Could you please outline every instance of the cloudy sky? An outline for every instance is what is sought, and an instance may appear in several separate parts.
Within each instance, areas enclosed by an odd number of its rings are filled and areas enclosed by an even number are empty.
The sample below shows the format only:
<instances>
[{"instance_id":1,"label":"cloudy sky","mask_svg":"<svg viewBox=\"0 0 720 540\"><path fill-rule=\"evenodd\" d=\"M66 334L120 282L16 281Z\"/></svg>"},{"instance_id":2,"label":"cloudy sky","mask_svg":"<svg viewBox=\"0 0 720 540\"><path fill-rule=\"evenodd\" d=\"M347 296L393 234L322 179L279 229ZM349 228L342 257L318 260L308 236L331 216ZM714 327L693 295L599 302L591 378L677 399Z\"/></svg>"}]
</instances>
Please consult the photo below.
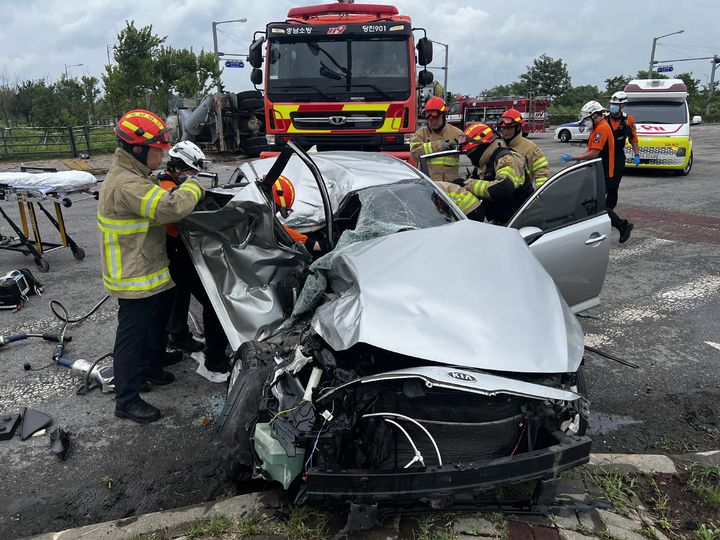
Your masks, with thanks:
<instances>
[{"instance_id":1,"label":"cloudy sky","mask_svg":"<svg viewBox=\"0 0 720 540\"><path fill-rule=\"evenodd\" d=\"M566 61L573 85L594 84L604 89L604 79L620 74L633 75L640 69L647 69L653 37L681 30L683 34L670 36L658 42L656 60L711 56L720 53L720 0L606 0L602 2L581 2L569 0L448 0L444 2L425 0L376 0L377 4L393 4L413 18L414 25L426 28L431 39L449 44L449 91L474 94L483 89L517 80L534 58L544 53ZM247 23L231 23L218 26L219 50L228 53L246 53L253 32L264 28L265 23L284 19L289 7L323 3L304 0L167 0L160 2L127 2L120 0L87 0L78 2L42 0L0 0L3 12L0 22L0 77L11 83L29 79L56 80L67 68L70 75L101 75L108 60L108 47L113 45L126 20L134 20L137 26L152 25L155 33L167 37L167 43L174 47L213 50L211 22L247 17ZM673 63L675 72L691 71L705 85L711 72L709 60ZM237 91L250 88L248 69L226 69L223 78L229 89ZM434 65L442 65L443 49L436 45ZM436 78L442 81L442 71L435 71Z\"/></svg>"}]
</instances>

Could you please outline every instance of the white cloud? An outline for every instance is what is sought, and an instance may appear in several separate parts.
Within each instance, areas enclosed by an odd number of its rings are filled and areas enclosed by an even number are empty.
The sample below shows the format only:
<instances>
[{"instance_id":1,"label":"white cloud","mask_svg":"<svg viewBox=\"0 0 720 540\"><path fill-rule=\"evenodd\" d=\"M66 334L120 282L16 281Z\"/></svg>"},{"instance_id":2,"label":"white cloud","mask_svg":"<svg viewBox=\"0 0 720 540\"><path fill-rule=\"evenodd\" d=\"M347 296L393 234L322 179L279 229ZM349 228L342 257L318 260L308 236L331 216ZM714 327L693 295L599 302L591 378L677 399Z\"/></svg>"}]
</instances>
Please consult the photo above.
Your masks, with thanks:
<instances>
[{"instance_id":1,"label":"white cloud","mask_svg":"<svg viewBox=\"0 0 720 540\"><path fill-rule=\"evenodd\" d=\"M718 0L687 0L680 4L673 0L609 0L602 4L564 0L507 0L500 2L457 0L441 3L424 0L365 0L396 5L402 13L412 16L414 26L423 26L431 39L449 44L449 90L475 93L489 87L514 81L542 53L566 61L574 85L594 84L604 89L604 79L620 74L632 75L647 68L652 37L684 28L684 34L663 39L658 45L658 59L684 56L709 56L720 53L720 40L717 36ZM43 78L55 80L63 73L65 64L84 63L82 67L72 68L72 73L100 76L107 61L106 45L114 43L126 20L134 20L137 27L153 24L153 30L174 47L192 47L195 51L213 49L211 22L246 17L247 23L234 23L218 26L219 48L226 52L245 53L254 31L263 29L267 22L285 19L288 8L326 2L331 0L276 0L264 2L246 2L238 0L175 0L160 2L131 3L114 0L90 0L79 2L52 0L27 0L12 2L6 0L0 25L3 46L0 50L0 73L6 73L10 81ZM229 88L239 91L250 87L248 69L226 69L223 78ZM675 72L692 71L704 84L710 71L709 61L675 63ZM436 45L434 66L442 65L444 50ZM442 81L442 71L435 70L436 77Z\"/></svg>"}]
</instances>

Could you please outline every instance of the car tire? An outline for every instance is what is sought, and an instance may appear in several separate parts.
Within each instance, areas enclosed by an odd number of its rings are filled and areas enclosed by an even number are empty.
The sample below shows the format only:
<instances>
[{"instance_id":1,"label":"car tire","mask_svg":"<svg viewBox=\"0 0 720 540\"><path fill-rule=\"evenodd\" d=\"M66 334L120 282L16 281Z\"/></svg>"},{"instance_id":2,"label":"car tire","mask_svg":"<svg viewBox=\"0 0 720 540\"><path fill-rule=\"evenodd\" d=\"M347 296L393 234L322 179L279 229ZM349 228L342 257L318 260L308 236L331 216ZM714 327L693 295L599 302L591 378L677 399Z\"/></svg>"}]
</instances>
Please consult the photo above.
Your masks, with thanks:
<instances>
[{"instance_id":1,"label":"car tire","mask_svg":"<svg viewBox=\"0 0 720 540\"><path fill-rule=\"evenodd\" d=\"M266 138L263 134L262 136L249 137L245 138L242 142L245 154L249 157L258 157L261 152L268 150L268 146Z\"/></svg>"},{"instance_id":2,"label":"car tire","mask_svg":"<svg viewBox=\"0 0 720 540\"><path fill-rule=\"evenodd\" d=\"M576 376L575 387L573 390L587 399L588 391L584 371L584 365L581 364L578 369ZM588 422L589 410L586 410L584 415L580 415L579 427L576 435L581 436L586 434L588 427Z\"/></svg>"},{"instance_id":3,"label":"car tire","mask_svg":"<svg viewBox=\"0 0 720 540\"><path fill-rule=\"evenodd\" d=\"M228 480L237 485L252 478L255 459L255 454L252 441L257 420L258 407L266 381L273 367L274 350L270 344L250 341L243 344L237 352L227 399L219 419L221 444L220 457L222 466L226 473Z\"/></svg>"},{"instance_id":4,"label":"car tire","mask_svg":"<svg viewBox=\"0 0 720 540\"><path fill-rule=\"evenodd\" d=\"M561 142L566 143L570 142L571 138L572 138L570 132L567 130L563 130L559 133L558 137Z\"/></svg>"},{"instance_id":5,"label":"car tire","mask_svg":"<svg viewBox=\"0 0 720 540\"><path fill-rule=\"evenodd\" d=\"M685 168L681 170L677 171L675 171L675 174L679 176L686 176L690 173L693 163L693 154L691 151L690 156L688 162Z\"/></svg>"}]
</instances>

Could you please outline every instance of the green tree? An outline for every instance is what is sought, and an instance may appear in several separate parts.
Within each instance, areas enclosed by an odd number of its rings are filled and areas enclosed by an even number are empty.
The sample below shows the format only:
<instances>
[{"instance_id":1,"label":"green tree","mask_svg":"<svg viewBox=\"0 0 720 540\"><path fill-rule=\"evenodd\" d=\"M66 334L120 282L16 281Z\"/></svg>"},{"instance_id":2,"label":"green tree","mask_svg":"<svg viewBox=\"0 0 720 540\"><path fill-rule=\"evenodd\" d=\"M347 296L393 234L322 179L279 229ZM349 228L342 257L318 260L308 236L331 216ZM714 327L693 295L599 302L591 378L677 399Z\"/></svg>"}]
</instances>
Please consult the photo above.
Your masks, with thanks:
<instances>
[{"instance_id":1,"label":"green tree","mask_svg":"<svg viewBox=\"0 0 720 540\"><path fill-rule=\"evenodd\" d=\"M599 89L593 85L581 85L583 86L573 87L569 89L561 95L556 98L552 103L550 113L566 113L571 114L578 113L584 104L592 100L602 100Z\"/></svg>"},{"instance_id":2,"label":"green tree","mask_svg":"<svg viewBox=\"0 0 720 540\"><path fill-rule=\"evenodd\" d=\"M80 80L82 91L82 98L85 105L85 115L83 121L87 124L96 117L97 102L101 92L99 85L99 79L93 76L82 76Z\"/></svg>"},{"instance_id":3,"label":"green tree","mask_svg":"<svg viewBox=\"0 0 720 540\"><path fill-rule=\"evenodd\" d=\"M526 95L527 91L526 85L518 81L504 85L499 85L480 92L480 95L489 96L522 96Z\"/></svg>"},{"instance_id":4,"label":"green tree","mask_svg":"<svg viewBox=\"0 0 720 540\"><path fill-rule=\"evenodd\" d=\"M536 58L531 66L527 66L527 71L520 76L520 81L525 87L528 93L532 92L533 94L547 96L553 99L572 88L571 79L568 73L567 66L560 58L556 60L543 53L539 58Z\"/></svg>"},{"instance_id":5,"label":"green tree","mask_svg":"<svg viewBox=\"0 0 720 540\"><path fill-rule=\"evenodd\" d=\"M199 97L216 84L221 72L214 53L201 51L199 55L195 54L191 49L174 49L170 47L161 47L155 60L155 72L157 76L156 100L155 104L158 110L167 110L169 99L172 93L188 97Z\"/></svg>"},{"instance_id":6,"label":"green tree","mask_svg":"<svg viewBox=\"0 0 720 540\"><path fill-rule=\"evenodd\" d=\"M606 88L604 89L608 96L610 96L616 92L624 89L631 79L630 76L619 75L605 79Z\"/></svg>"},{"instance_id":7,"label":"green tree","mask_svg":"<svg viewBox=\"0 0 720 540\"><path fill-rule=\"evenodd\" d=\"M113 48L116 65L107 65L103 80L107 101L115 107L118 111L141 107L148 107L151 96L157 87L157 76L154 71L156 57L166 38L152 34L152 25L137 29L133 21L126 22L126 26L118 35L118 44Z\"/></svg>"}]
</instances>

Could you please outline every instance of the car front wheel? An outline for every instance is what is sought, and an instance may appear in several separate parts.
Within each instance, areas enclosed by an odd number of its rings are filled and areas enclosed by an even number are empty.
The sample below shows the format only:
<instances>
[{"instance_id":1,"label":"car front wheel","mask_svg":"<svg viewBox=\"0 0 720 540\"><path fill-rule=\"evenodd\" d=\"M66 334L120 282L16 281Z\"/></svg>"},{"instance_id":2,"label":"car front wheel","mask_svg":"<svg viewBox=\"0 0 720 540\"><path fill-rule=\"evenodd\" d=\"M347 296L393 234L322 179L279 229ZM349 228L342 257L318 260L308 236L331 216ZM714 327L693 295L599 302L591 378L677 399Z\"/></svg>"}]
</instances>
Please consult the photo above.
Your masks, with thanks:
<instances>
[{"instance_id":1,"label":"car front wheel","mask_svg":"<svg viewBox=\"0 0 720 540\"><path fill-rule=\"evenodd\" d=\"M687 176L689 173L692 167L693 163L693 154L691 151L686 167L683 169L675 172L676 175L681 176Z\"/></svg>"},{"instance_id":2,"label":"car front wheel","mask_svg":"<svg viewBox=\"0 0 720 540\"><path fill-rule=\"evenodd\" d=\"M559 133L559 137L558 137L561 142L566 143L570 141L571 139L571 135L569 131L568 130L564 130Z\"/></svg>"}]
</instances>

